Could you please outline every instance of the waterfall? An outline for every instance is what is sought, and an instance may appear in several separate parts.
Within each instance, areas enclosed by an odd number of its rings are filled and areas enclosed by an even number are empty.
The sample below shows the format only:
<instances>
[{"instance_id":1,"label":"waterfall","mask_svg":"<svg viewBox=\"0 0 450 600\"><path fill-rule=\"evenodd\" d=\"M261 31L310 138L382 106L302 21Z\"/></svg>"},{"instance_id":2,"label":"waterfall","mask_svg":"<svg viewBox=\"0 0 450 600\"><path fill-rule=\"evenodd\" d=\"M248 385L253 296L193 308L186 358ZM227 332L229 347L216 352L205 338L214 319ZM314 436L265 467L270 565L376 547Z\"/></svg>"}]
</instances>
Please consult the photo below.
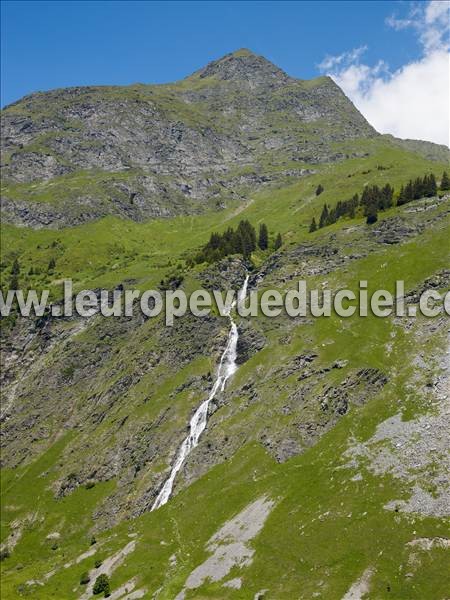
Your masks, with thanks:
<instances>
[{"instance_id":1,"label":"waterfall","mask_svg":"<svg viewBox=\"0 0 450 600\"><path fill-rule=\"evenodd\" d=\"M236 299L226 310L226 314L230 320L230 331L228 336L227 343L219 363L216 379L208 398L202 402L195 412L190 421L189 433L182 443L180 447L168 478L161 489L151 509L152 511L167 503L171 495L175 479L183 464L192 449L196 447L207 423L208 409L210 403L219 391L223 391L228 380L235 372L237 369L236 361L237 353L238 332L237 327L231 315L232 310L236 305ZM237 300L239 304L246 298L249 276L247 274L243 286L239 291Z\"/></svg>"}]
</instances>

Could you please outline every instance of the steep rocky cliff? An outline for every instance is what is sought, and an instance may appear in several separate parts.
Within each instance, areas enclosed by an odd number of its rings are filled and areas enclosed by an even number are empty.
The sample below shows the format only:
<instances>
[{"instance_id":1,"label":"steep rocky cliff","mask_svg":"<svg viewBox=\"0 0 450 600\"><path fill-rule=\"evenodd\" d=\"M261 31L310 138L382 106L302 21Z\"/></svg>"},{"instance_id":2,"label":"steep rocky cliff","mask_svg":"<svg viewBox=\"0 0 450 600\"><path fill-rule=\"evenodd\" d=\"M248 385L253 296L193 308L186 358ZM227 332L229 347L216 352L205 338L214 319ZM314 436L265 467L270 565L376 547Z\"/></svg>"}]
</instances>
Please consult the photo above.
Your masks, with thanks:
<instances>
[{"instance_id":1,"label":"steep rocky cliff","mask_svg":"<svg viewBox=\"0 0 450 600\"><path fill-rule=\"evenodd\" d=\"M246 50L241 50L212 63L188 78L175 84L72 88L33 94L6 108L2 115L3 189L2 194L3 218L15 224L58 227L84 222L110 213L138 220L155 217L197 213L212 208L222 208L232 199L240 200L250 190L308 172L308 165L345 159L345 154L334 145L342 140L375 136L375 132L331 79L325 77L310 81L294 80L265 59Z\"/></svg>"}]
</instances>

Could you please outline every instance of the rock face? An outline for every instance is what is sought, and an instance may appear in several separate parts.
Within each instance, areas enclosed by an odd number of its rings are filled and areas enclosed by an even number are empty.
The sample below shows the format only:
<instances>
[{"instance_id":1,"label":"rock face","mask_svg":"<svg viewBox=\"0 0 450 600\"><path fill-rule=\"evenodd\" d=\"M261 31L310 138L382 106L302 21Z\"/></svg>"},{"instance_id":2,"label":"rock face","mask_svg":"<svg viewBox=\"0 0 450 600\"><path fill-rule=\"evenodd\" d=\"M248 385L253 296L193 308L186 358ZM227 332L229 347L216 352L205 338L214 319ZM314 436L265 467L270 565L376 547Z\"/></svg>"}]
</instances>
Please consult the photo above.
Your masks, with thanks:
<instances>
[{"instance_id":1,"label":"rock face","mask_svg":"<svg viewBox=\"0 0 450 600\"><path fill-rule=\"evenodd\" d=\"M246 49L241 49L209 64L195 73L194 76L201 78L215 77L221 80L238 80L253 87L260 85L276 87L294 81L281 69L263 57L254 54Z\"/></svg>"},{"instance_id":2,"label":"rock face","mask_svg":"<svg viewBox=\"0 0 450 600\"><path fill-rule=\"evenodd\" d=\"M292 78L264 58L246 50L240 50L211 63L184 80L173 84L155 86L142 84L124 87L77 87L32 94L2 110L3 181L2 208L4 221L35 227L58 227L77 224L111 214L136 220L197 213L208 208L221 208L231 200L241 200L250 188L279 184L293 177L301 177L312 170L295 168L298 162L312 164L341 160L347 157L331 145L343 140L377 135L333 81L325 77L305 82Z\"/></svg>"}]
</instances>

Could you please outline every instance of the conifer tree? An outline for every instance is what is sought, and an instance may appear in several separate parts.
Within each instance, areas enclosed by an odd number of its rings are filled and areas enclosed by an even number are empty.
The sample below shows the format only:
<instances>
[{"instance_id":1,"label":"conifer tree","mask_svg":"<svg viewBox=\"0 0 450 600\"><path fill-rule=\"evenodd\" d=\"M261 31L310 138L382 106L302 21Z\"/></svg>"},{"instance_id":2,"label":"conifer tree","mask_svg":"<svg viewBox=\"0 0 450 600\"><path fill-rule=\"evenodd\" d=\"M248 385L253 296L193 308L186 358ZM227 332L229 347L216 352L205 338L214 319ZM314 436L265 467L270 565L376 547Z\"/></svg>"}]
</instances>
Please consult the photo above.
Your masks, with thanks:
<instances>
[{"instance_id":1,"label":"conifer tree","mask_svg":"<svg viewBox=\"0 0 450 600\"><path fill-rule=\"evenodd\" d=\"M450 189L450 179L446 171L444 171L441 179L440 188L441 190L445 191Z\"/></svg>"},{"instance_id":2,"label":"conifer tree","mask_svg":"<svg viewBox=\"0 0 450 600\"><path fill-rule=\"evenodd\" d=\"M329 213L327 205L328 204L324 204L320 218L319 223L319 228L323 228L328 223Z\"/></svg>"},{"instance_id":3,"label":"conifer tree","mask_svg":"<svg viewBox=\"0 0 450 600\"><path fill-rule=\"evenodd\" d=\"M355 216L356 208L358 207L359 203L359 196L356 192L352 198L349 203L349 207L348 214L350 218L354 218Z\"/></svg>"},{"instance_id":4,"label":"conifer tree","mask_svg":"<svg viewBox=\"0 0 450 600\"><path fill-rule=\"evenodd\" d=\"M381 194L382 194L381 207L383 209L387 209L391 207L392 207L394 190L390 185L388 182L383 188Z\"/></svg>"},{"instance_id":5,"label":"conifer tree","mask_svg":"<svg viewBox=\"0 0 450 600\"><path fill-rule=\"evenodd\" d=\"M327 223L327 225L330 225L336 223L337 219L337 216L336 209L334 208L329 211L329 213Z\"/></svg>"},{"instance_id":6,"label":"conifer tree","mask_svg":"<svg viewBox=\"0 0 450 600\"><path fill-rule=\"evenodd\" d=\"M370 225L376 222L378 218L377 215L377 206L373 203L367 207L366 214L366 222L369 226Z\"/></svg>"},{"instance_id":7,"label":"conifer tree","mask_svg":"<svg viewBox=\"0 0 450 600\"><path fill-rule=\"evenodd\" d=\"M426 192L426 196L428 197L432 197L437 195L437 184L435 176L432 172L428 177L428 183Z\"/></svg>"},{"instance_id":8,"label":"conifer tree","mask_svg":"<svg viewBox=\"0 0 450 600\"><path fill-rule=\"evenodd\" d=\"M17 258L15 258L12 265L11 269L11 273L14 275L19 275L20 271L20 264Z\"/></svg>"},{"instance_id":9,"label":"conifer tree","mask_svg":"<svg viewBox=\"0 0 450 600\"><path fill-rule=\"evenodd\" d=\"M404 195L405 195L403 183L400 188L399 194L397 200L397 205L400 206L404 204L405 203L405 199Z\"/></svg>"},{"instance_id":10,"label":"conifer tree","mask_svg":"<svg viewBox=\"0 0 450 600\"><path fill-rule=\"evenodd\" d=\"M239 222L237 233L240 247L240 251L246 259L250 258L251 254L256 248L256 233L254 227L250 224L248 220L244 220Z\"/></svg>"},{"instance_id":11,"label":"conifer tree","mask_svg":"<svg viewBox=\"0 0 450 600\"><path fill-rule=\"evenodd\" d=\"M309 232L311 233L316 231L317 230L317 226L314 216L313 218L309 228Z\"/></svg>"},{"instance_id":12,"label":"conifer tree","mask_svg":"<svg viewBox=\"0 0 450 600\"><path fill-rule=\"evenodd\" d=\"M220 247L221 243L221 238L220 234L216 233L212 233L210 237L209 244L208 244L211 249L217 249Z\"/></svg>"},{"instance_id":13,"label":"conifer tree","mask_svg":"<svg viewBox=\"0 0 450 600\"><path fill-rule=\"evenodd\" d=\"M20 264L17 258L15 258L12 265L11 272L11 276L9 288L12 290L17 290L19 286L19 285Z\"/></svg>"},{"instance_id":14,"label":"conifer tree","mask_svg":"<svg viewBox=\"0 0 450 600\"><path fill-rule=\"evenodd\" d=\"M324 190L324 188L320 183L316 189L316 196L320 195Z\"/></svg>"},{"instance_id":15,"label":"conifer tree","mask_svg":"<svg viewBox=\"0 0 450 600\"><path fill-rule=\"evenodd\" d=\"M410 180L406 185L404 189L404 203L410 202L414 197L414 189L412 180Z\"/></svg>"},{"instance_id":16,"label":"conifer tree","mask_svg":"<svg viewBox=\"0 0 450 600\"><path fill-rule=\"evenodd\" d=\"M109 579L108 575L104 574L100 574L96 579L92 591L93 595L98 595L103 593L105 598L110 596L110 586Z\"/></svg>"},{"instance_id":17,"label":"conifer tree","mask_svg":"<svg viewBox=\"0 0 450 600\"><path fill-rule=\"evenodd\" d=\"M216 233L212 233L208 242L202 249L193 259L196 263L217 261L228 255L238 253L242 253L245 258L249 258L251 254L256 248L256 234L255 229L247 220L239 222L237 230L233 230L230 226L223 234ZM265 225L264 226L267 233L267 229Z\"/></svg>"},{"instance_id":18,"label":"conifer tree","mask_svg":"<svg viewBox=\"0 0 450 600\"><path fill-rule=\"evenodd\" d=\"M282 247L282 238L280 233L278 233L275 240L274 245L274 249L277 250Z\"/></svg>"},{"instance_id":19,"label":"conifer tree","mask_svg":"<svg viewBox=\"0 0 450 600\"><path fill-rule=\"evenodd\" d=\"M267 226L263 223L259 226L259 230L258 245L261 250L266 250L268 247L268 231Z\"/></svg>"},{"instance_id":20,"label":"conifer tree","mask_svg":"<svg viewBox=\"0 0 450 600\"><path fill-rule=\"evenodd\" d=\"M418 176L414 181L413 186L412 199L418 199L424 196L425 188L427 186L428 182L428 178L426 175L424 179L419 178Z\"/></svg>"}]
</instances>

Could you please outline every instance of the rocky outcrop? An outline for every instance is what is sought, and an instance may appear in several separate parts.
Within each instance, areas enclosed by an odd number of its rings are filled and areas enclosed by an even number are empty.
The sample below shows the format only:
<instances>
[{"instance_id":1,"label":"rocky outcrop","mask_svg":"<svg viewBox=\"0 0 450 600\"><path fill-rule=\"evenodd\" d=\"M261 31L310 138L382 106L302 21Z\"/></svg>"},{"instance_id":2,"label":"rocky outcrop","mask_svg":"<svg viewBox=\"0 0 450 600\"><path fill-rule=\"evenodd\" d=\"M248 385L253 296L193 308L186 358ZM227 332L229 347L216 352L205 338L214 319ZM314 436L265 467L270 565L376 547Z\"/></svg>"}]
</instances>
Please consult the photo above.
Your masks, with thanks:
<instances>
[{"instance_id":1,"label":"rocky outcrop","mask_svg":"<svg viewBox=\"0 0 450 600\"><path fill-rule=\"evenodd\" d=\"M237 345L237 358L236 360L237 364L242 364L248 360L265 346L266 342L265 336L250 323L243 320L238 329L239 333L239 337Z\"/></svg>"},{"instance_id":2,"label":"rocky outcrop","mask_svg":"<svg viewBox=\"0 0 450 600\"><path fill-rule=\"evenodd\" d=\"M334 143L351 138L375 136L375 132L330 78L322 78L309 82L293 79L264 58L243 49L211 63L182 82L161 86L137 85L126 87L77 87L32 94L2 110L3 193L3 220L14 224L35 227L58 227L74 225L110 214L135 220L197 213L206 209L220 209L231 199L241 200L251 189L278 184L313 173L315 168L286 168L286 163L300 162L315 164L344 160L349 155L335 150ZM273 124L275 117L281 124L275 129Z\"/></svg>"},{"instance_id":3,"label":"rocky outcrop","mask_svg":"<svg viewBox=\"0 0 450 600\"><path fill-rule=\"evenodd\" d=\"M237 256L229 256L209 266L200 273L200 280L203 288L212 291L217 290L221 292L225 292L230 289L234 289L236 291L241 288L249 269L253 268L250 263Z\"/></svg>"}]
</instances>

